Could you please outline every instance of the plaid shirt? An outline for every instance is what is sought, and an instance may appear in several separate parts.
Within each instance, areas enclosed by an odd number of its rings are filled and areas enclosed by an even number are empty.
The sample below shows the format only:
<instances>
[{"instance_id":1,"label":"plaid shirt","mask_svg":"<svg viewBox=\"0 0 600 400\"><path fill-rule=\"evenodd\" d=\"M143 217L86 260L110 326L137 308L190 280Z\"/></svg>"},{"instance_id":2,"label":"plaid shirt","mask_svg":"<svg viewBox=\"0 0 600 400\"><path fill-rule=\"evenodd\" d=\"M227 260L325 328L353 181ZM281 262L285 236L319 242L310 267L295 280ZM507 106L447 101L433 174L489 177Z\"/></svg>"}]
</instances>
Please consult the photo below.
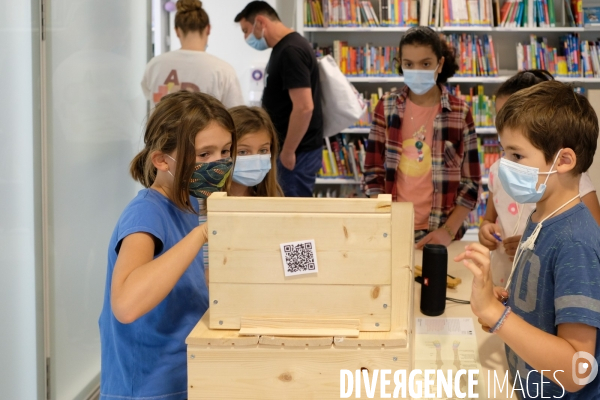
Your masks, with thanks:
<instances>
[{"instance_id":1,"label":"plaid shirt","mask_svg":"<svg viewBox=\"0 0 600 400\"><path fill-rule=\"evenodd\" d=\"M449 94L445 87L441 85L441 112L435 118L434 123L433 142L431 147L432 159L433 198L429 222L429 232L437 229L444 224L457 204L473 210L477 203L481 174L477 144L477 137L471 112L467 104L462 100ZM402 152L402 140L401 127L409 91L407 85L403 89L382 98L377 105L374 113L373 124L369 135L366 152L365 171L366 195L372 195L384 193L392 194L393 201L397 201L396 184L397 172ZM464 234L466 223L457 233L455 239L460 239ZM406 188L406 190L418 190L418 188Z\"/></svg>"}]
</instances>

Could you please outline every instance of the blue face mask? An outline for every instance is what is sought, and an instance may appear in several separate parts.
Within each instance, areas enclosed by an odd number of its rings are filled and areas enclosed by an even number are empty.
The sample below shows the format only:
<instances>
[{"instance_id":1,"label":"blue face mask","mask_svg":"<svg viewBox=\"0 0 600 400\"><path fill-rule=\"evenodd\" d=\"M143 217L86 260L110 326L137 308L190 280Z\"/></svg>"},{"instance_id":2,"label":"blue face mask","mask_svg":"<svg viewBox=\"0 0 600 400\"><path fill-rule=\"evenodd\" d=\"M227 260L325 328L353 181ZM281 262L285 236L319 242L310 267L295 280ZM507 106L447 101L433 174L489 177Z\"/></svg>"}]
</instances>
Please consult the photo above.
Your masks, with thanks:
<instances>
[{"instance_id":1,"label":"blue face mask","mask_svg":"<svg viewBox=\"0 0 600 400\"><path fill-rule=\"evenodd\" d=\"M271 170L271 154L256 154L258 155L242 156L237 156L233 174L233 181L237 183L248 187L252 187L257 185L263 181L266 175Z\"/></svg>"},{"instance_id":2,"label":"blue face mask","mask_svg":"<svg viewBox=\"0 0 600 400\"><path fill-rule=\"evenodd\" d=\"M268 45L265 39L264 34L264 28L262 35L263 35L259 40L254 34L255 27L256 25L256 21L255 21L252 32L249 35L246 39L246 43L253 48L257 50L262 51L268 49Z\"/></svg>"},{"instance_id":3,"label":"blue face mask","mask_svg":"<svg viewBox=\"0 0 600 400\"><path fill-rule=\"evenodd\" d=\"M545 191L547 182L550 175L557 172L552 170L560 154L560 150L550 168L550 172L539 172L539 168L525 166L508 160L504 158L500 160L498 176L504 189L510 197L514 199L517 203L537 203L542 197ZM537 188L538 175L547 174L546 180Z\"/></svg>"},{"instance_id":4,"label":"blue face mask","mask_svg":"<svg viewBox=\"0 0 600 400\"><path fill-rule=\"evenodd\" d=\"M409 87L411 91L417 95L421 95L427 93L436 83L436 79L435 75L437 68L434 70L403 70L404 82Z\"/></svg>"}]
</instances>

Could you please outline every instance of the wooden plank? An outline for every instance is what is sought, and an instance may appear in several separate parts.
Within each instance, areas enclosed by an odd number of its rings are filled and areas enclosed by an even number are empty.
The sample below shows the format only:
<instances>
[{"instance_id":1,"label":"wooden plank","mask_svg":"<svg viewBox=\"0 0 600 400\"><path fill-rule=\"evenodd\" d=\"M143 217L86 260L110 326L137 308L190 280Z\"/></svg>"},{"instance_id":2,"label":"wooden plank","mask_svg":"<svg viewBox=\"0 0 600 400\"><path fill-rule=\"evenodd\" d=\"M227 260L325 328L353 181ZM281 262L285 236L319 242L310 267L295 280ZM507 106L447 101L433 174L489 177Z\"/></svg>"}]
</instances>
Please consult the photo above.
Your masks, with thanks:
<instances>
[{"instance_id":1,"label":"wooden plank","mask_svg":"<svg viewBox=\"0 0 600 400\"><path fill-rule=\"evenodd\" d=\"M209 325L211 329L240 329L242 317L329 319L360 319L360 331L388 331L390 327L390 308L391 295L389 285L296 285L211 283L209 292L211 308Z\"/></svg>"},{"instance_id":2,"label":"wooden plank","mask_svg":"<svg viewBox=\"0 0 600 400\"><path fill-rule=\"evenodd\" d=\"M297 399L301 400L312 399L327 400L340 398L340 369L346 369L352 371L367 369L371 381L374 369L388 369L392 371L408 369L409 361L407 348L365 348L307 347L291 348L283 346L264 346L227 349L223 348L205 349L188 346L188 399L251 399L264 400ZM393 375L385 377L392 382L386 391L390 394L394 391ZM361 398L367 398L364 384L361 384ZM375 393L378 399L380 394L379 376ZM358 397L353 394L352 398Z\"/></svg>"},{"instance_id":3,"label":"wooden plank","mask_svg":"<svg viewBox=\"0 0 600 400\"><path fill-rule=\"evenodd\" d=\"M264 335L259 337L259 348L262 346L273 346L296 347L331 347L333 340L333 336L317 337L301 337L279 336L272 336Z\"/></svg>"},{"instance_id":4,"label":"wooden plank","mask_svg":"<svg viewBox=\"0 0 600 400\"><path fill-rule=\"evenodd\" d=\"M239 331L239 335L263 335L289 337L309 337L313 336L317 337L328 336L358 337L359 333L359 329L343 328L279 328L255 327L251 328L243 327Z\"/></svg>"},{"instance_id":5,"label":"wooden plank","mask_svg":"<svg viewBox=\"0 0 600 400\"><path fill-rule=\"evenodd\" d=\"M392 310L391 331L408 331L413 322L410 316L412 312L412 304L414 281L413 277L414 255L414 213L412 203L400 203L396 202L392 204L392 220L391 224L392 238L392 246L391 250L392 258L392 299L391 306Z\"/></svg>"},{"instance_id":6,"label":"wooden plank","mask_svg":"<svg viewBox=\"0 0 600 400\"><path fill-rule=\"evenodd\" d=\"M317 245L317 259L319 270L318 274L305 274L292 277L285 277L281 252L279 248L268 251L262 250L243 250L217 251L211 244L209 253L210 277L211 282L310 284L391 284L391 251L369 250L363 249L359 251L320 251Z\"/></svg>"},{"instance_id":7,"label":"wooden plank","mask_svg":"<svg viewBox=\"0 0 600 400\"><path fill-rule=\"evenodd\" d=\"M284 243L314 239L317 252L328 251L357 251L365 250L372 251L389 252L391 247L390 233L391 225L391 214L346 214L288 213L218 213L208 211L209 257L212 251L224 252L253 250L259 252L280 252L280 244ZM211 277L214 272L211 264Z\"/></svg>"},{"instance_id":8,"label":"wooden plank","mask_svg":"<svg viewBox=\"0 0 600 400\"><path fill-rule=\"evenodd\" d=\"M407 334L404 330L401 332L362 332L356 337L334 336L334 345L337 347L350 347L354 348L359 347L376 347L380 348L397 347L407 347L408 343Z\"/></svg>"},{"instance_id":9,"label":"wooden plank","mask_svg":"<svg viewBox=\"0 0 600 400\"><path fill-rule=\"evenodd\" d=\"M242 346L248 346L257 345L259 341L259 337L257 335L253 336L241 336L238 330L212 330L208 328L209 320L209 309L190 333L186 339L186 344L198 346Z\"/></svg>"},{"instance_id":10,"label":"wooden plank","mask_svg":"<svg viewBox=\"0 0 600 400\"><path fill-rule=\"evenodd\" d=\"M209 212L232 212L269 213L273 212L282 213L362 213L390 214L392 199L391 195L380 195L375 199L361 199L357 198L349 199L323 198L287 198L241 197L229 197L223 192L218 192L211 195L208 199L208 208Z\"/></svg>"},{"instance_id":11,"label":"wooden plank","mask_svg":"<svg viewBox=\"0 0 600 400\"><path fill-rule=\"evenodd\" d=\"M357 319L324 319L312 318L308 319L294 318L259 318L241 317L241 329L263 329L267 330L276 329L312 329L316 330L331 329L336 329L357 330L361 322ZM328 334L320 335L311 335L310 336L329 336ZM263 333L266 335L275 335L277 334ZM295 336L303 336L301 335L292 335Z\"/></svg>"}]
</instances>

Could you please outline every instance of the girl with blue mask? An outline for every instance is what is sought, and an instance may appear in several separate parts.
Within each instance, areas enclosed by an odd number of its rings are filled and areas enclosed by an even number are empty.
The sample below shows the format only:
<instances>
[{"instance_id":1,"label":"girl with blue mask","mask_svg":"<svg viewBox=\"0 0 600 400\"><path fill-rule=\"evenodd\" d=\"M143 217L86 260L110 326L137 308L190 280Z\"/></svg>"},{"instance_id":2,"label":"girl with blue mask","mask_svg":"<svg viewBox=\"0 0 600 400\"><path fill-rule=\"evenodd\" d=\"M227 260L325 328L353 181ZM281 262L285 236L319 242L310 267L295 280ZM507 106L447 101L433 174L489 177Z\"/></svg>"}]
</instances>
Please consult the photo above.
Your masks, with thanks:
<instances>
[{"instance_id":1,"label":"girl with blue mask","mask_svg":"<svg viewBox=\"0 0 600 400\"><path fill-rule=\"evenodd\" d=\"M229 189L236 146L235 126L226 108L211 95L181 91L162 97L149 117L144 136L144 149L131 161L130 174L145 187L125 208L117 223L109 244L107 274L103 306L99 321L101 344L101 399L116 398L140 399L153 398L176 400L187 398L187 349L184 340L208 308L208 290L201 248L207 241L207 226L198 224L198 198L203 199L215 191Z\"/></svg>"},{"instance_id":2,"label":"girl with blue mask","mask_svg":"<svg viewBox=\"0 0 600 400\"><path fill-rule=\"evenodd\" d=\"M275 129L268 115L264 109L257 107L238 106L229 110L236 127L237 141L237 154L236 163L233 173L231 186L227 194L234 196L253 196L276 197L283 196L283 192L277 181L277 175L276 162L279 150L278 141Z\"/></svg>"},{"instance_id":3,"label":"girl with blue mask","mask_svg":"<svg viewBox=\"0 0 600 400\"><path fill-rule=\"evenodd\" d=\"M381 193L392 193L393 201L413 202L415 214L414 224L416 246L421 249L426 243L446 245L462 237L466 229L464 222L470 211L476 206L481 175L477 150L477 138L471 112L467 104L461 99L450 94L444 85L458 69L453 50L449 47L445 40L429 27L412 27L402 36L396 61L399 74L403 75L405 86L399 91L388 94L381 99L374 112L373 124L367 148L365 179L367 196L375 196Z\"/></svg>"},{"instance_id":4,"label":"girl with blue mask","mask_svg":"<svg viewBox=\"0 0 600 400\"><path fill-rule=\"evenodd\" d=\"M283 191L277 181L277 173L276 162L279 151L278 141L275 129L266 111L259 107L238 106L229 110L236 127L237 147L236 163L232 175L232 181L227 191L229 196L250 196L273 197L284 197ZM203 249L205 268L208 268L208 245L206 244ZM200 213L200 223L206 222L207 218L206 213Z\"/></svg>"}]
</instances>

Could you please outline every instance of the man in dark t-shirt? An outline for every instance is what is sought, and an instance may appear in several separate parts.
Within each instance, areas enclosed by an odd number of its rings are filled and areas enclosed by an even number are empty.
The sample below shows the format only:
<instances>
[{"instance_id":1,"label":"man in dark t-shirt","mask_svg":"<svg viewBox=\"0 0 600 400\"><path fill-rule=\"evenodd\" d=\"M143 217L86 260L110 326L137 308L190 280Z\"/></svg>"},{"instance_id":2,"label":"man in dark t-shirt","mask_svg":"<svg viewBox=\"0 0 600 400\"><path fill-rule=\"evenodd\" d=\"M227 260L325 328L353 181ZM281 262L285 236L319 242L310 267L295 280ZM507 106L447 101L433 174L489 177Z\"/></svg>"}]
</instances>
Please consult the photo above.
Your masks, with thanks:
<instances>
[{"instance_id":1,"label":"man in dark t-shirt","mask_svg":"<svg viewBox=\"0 0 600 400\"><path fill-rule=\"evenodd\" d=\"M281 151L277 162L279 181L286 197L312 197L317 173L322 165L322 131L323 119L321 107L318 64L312 47L306 39L283 24L274 9L265 1L252 1L235 17L235 22L239 22L247 42L252 47L258 50L273 48L266 71L262 105L270 116L278 133Z\"/></svg>"}]
</instances>

